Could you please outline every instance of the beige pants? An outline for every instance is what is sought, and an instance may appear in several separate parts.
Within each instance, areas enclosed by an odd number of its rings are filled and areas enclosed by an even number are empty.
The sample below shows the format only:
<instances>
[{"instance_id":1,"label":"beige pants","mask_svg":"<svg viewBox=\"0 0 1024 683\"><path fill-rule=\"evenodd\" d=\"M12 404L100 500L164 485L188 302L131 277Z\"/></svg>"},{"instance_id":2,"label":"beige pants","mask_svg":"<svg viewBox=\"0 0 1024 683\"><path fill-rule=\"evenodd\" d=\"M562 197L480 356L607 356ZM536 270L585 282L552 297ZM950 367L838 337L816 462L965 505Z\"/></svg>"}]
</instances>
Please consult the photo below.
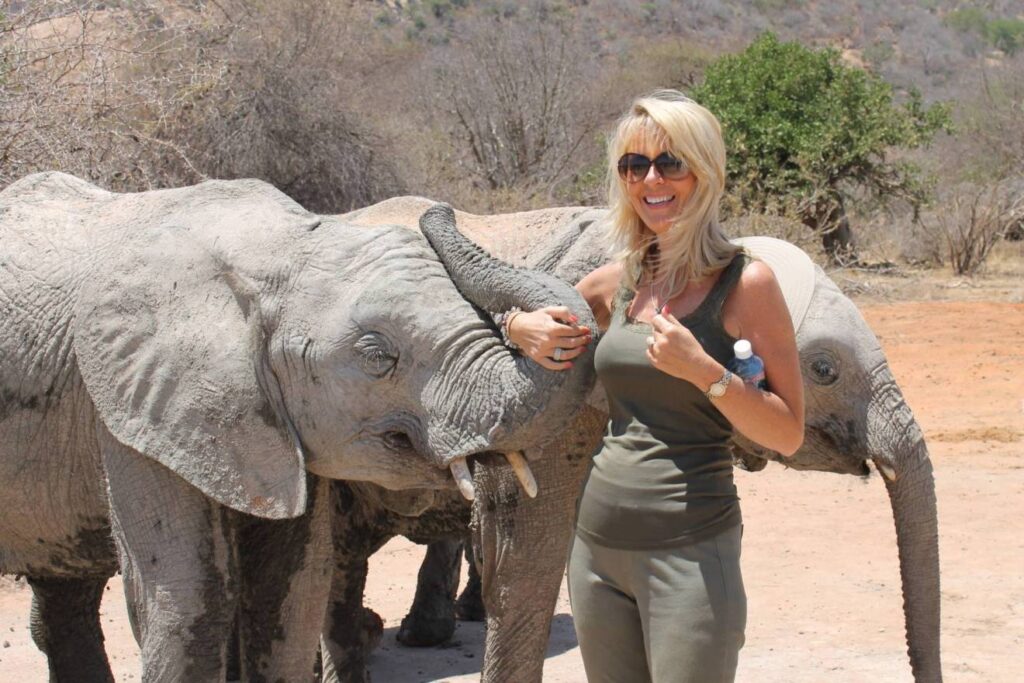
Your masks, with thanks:
<instances>
[{"instance_id":1,"label":"beige pants","mask_svg":"<svg viewBox=\"0 0 1024 683\"><path fill-rule=\"evenodd\" d=\"M575 537L568 567L569 590L574 621L588 682L593 683L726 683L734 681L739 649L743 646L746 620L746 598L740 570L740 526L735 526L706 541L672 548L639 551L608 548Z\"/></svg>"}]
</instances>

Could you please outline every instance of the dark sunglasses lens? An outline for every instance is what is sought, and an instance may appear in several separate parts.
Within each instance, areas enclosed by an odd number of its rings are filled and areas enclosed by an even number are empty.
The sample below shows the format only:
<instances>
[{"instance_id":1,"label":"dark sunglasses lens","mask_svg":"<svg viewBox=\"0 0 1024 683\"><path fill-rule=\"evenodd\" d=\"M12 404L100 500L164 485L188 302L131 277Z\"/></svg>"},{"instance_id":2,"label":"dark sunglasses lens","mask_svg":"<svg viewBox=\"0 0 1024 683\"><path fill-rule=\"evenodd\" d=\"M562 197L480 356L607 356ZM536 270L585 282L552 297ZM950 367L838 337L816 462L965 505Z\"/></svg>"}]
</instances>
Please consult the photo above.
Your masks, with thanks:
<instances>
[{"instance_id":1,"label":"dark sunglasses lens","mask_svg":"<svg viewBox=\"0 0 1024 683\"><path fill-rule=\"evenodd\" d=\"M690 172L685 162L667 153L660 154L653 162L647 157L643 155L630 153L622 156L617 164L620 177L629 182L637 182L645 179L653 163L660 175L667 180L678 180L683 178Z\"/></svg>"},{"instance_id":2,"label":"dark sunglasses lens","mask_svg":"<svg viewBox=\"0 0 1024 683\"><path fill-rule=\"evenodd\" d=\"M672 156L666 153L662 153L655 159L654 164L661 176L666 179L673 180L679 180L686 176L689 171L687 166L683 161Z\"/></svg>"},{"instance_id":3,"label":"dark sunglasses lens","mask_svg":"<svg viewBox=\"0 0 1024 683\"><path fill-rule=\"evenodd\" d=\"M652 162L646 156L638 154L626 154L621 157L618 163L618 170L620 177L631 182L635 182L646 177Z\"/></svg>"}]
</instances>

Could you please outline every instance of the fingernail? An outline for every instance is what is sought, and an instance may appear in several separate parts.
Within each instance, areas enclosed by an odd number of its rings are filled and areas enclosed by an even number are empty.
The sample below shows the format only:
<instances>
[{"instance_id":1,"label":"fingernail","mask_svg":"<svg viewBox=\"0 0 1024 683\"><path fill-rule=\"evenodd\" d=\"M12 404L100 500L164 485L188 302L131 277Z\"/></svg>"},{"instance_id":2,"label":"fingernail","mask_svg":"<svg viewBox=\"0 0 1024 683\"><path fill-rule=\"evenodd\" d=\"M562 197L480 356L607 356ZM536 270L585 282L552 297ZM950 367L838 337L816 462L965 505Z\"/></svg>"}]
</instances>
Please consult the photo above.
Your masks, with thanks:
<instances>
[{"instance_id":1,"label":"fingernail","mask_svg":"<svg viewBox=\"0 0 1024 683\"><path fill-rule=\"evenodd\" d=\"M568 319L573 323L577 323L578 321L578 317L574 315L573 315Z\"/></svg>"}]
</instances>

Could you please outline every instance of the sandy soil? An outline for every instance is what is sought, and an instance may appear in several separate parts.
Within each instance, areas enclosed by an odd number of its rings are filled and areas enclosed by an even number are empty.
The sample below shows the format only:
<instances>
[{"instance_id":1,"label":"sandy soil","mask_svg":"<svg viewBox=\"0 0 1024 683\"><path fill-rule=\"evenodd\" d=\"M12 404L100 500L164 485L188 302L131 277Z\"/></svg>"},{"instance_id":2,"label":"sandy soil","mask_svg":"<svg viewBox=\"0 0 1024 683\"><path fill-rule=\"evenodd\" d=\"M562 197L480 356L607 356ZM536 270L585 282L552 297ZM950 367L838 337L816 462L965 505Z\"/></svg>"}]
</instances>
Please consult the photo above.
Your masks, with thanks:
<instances>
[{"instance_id":1,"label":"sandy soil","mask_svg":"<svg viewBox=\"0 0 1024 683\"><path fill-rule=\"evenodd\" d=\"M870 296L878 286L862 297L864 314L879 335L898 380L925 431L934 463L938 498L943 607L943 660L947 680L991 683L1024 679L1020 656L1024 643L1024 458L1024 353L1018 343L1024 327L1024 304L979 301L894 303ZM749 600L748 642L741 655L739 680L801 683L911 680L904 642L900 588L893 523L881 481L874 475L866 480L846 476L792 472L774 464L761 473L737 473L746 522L743 565ZM413 650L397 646L394 635L410 599L423 549L397 538L373 559L366 602L385 617L387 632L371 666L377 683L478 680L483 634L479 624L461 624L451 645L439 649ZM5 577L0 586L0 683L46 681L45 662L31 641L27 626L30 597L28 588ZM128 629L119 580L110 583L101 616L117 681L138 680L137 650ZM564 589L556 612L544 680L576 683L584 678ZM1022 302L1018 279L994 299Z\"/></svg>"}]
</instances>

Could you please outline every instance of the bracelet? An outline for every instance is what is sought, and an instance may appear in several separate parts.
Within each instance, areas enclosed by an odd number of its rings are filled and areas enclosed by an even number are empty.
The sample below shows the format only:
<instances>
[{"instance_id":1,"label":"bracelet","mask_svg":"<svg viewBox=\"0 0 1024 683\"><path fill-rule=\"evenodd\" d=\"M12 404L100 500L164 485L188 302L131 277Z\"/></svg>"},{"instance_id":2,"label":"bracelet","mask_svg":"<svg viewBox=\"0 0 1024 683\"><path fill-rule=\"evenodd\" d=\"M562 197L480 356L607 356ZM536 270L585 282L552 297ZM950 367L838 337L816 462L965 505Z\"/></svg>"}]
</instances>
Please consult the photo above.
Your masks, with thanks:
<instances>
[{"instance_id":1,"label":"bracelet","mask_svg":"<svg viewBox=\"0 0 1024 683\"><path fill-rule=\"evenodd\" d=\"M514 307L499 315L499 328L503 343L510 349L514 351L521 351L520 347L511 340L509 336L509 328L510 324L517 314L524 312L518 307Z\"/></svg>"}]
</instances>

